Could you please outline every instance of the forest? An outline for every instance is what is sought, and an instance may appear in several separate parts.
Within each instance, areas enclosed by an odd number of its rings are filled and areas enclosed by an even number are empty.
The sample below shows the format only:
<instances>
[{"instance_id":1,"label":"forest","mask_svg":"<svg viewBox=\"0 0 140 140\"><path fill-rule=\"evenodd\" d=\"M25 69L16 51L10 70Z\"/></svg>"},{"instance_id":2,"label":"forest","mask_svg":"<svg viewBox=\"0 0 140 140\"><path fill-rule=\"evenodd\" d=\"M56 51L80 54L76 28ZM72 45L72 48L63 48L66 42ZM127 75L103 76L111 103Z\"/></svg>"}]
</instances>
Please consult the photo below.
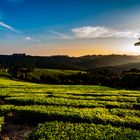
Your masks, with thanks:
<instances>
[{"instance_id":1,"label":"forest","mask_svg":"<svg viewBox=\"0 0 140 140\"><path fill-rule=\"evenodd\" d=\"M26 56L26 54L14 54L10 56L0 56L1 68L1 70L7 70L8 73L11 78L14 78L37 83L60 84L65 84L74 85L78 84L85 85L100 85L118 88L135 89L139 89L140 87L140 69L139 56L116 55L98 56L100 55L90 56L85 56L76 58L72 58L67 56L58 56L42 57L30 56ZM114 60L118 62L119 63L114 64ZM110 63L106 63L107 59ZM98 67L98 64L102 64L100 65ZM87 62L88 68L86 65ZM40 63L37 62L39 61Z\"/></svg>"}]
</instances>

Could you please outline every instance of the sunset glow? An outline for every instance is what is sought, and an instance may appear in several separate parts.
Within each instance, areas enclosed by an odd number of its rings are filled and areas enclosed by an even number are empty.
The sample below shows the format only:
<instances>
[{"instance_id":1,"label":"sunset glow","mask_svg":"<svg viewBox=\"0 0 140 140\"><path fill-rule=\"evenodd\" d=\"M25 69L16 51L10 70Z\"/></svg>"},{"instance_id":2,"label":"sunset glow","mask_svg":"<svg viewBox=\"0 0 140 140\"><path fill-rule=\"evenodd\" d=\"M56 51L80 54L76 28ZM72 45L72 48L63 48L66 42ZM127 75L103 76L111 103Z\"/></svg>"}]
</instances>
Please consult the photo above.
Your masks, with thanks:
<instances>
[{"instance_id":1,"label":"sunset glow","mask_svg":"<svg viewBox=\"0 0 140 140\"><path fill-rule=\"evenodd\" d=\"M0 3L0 54L9 54L17 52L22 52L26 53L30 55L64 55L76 56L98 54L121 54L140 55L140 49L138 46L134 46L134 44L140 36L140 0L118 0L114 1L106 0L75 0L70 1L68 0L62 0L60 3L56 0L44 0L38 1L28 0L1 0Z\"/></svg>"}]
</instances>

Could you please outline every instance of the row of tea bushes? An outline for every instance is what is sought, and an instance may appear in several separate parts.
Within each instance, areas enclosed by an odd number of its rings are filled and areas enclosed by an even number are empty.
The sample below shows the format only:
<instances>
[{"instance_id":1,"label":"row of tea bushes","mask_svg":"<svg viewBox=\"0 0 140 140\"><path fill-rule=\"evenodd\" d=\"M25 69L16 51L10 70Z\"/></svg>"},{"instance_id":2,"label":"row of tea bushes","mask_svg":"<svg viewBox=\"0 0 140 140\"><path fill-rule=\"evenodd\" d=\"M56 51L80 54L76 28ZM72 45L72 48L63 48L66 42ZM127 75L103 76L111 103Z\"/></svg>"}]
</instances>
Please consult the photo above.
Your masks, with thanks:
<instances>
[{"instance_id":1,"label":"row of tea bushes","mask_svg":"<svg viewBox=\"0 0 140 140\"><path fill-rule=\"evenodd\" d=\"M122 126L139 129L140 128L140 124L139 111L135 110L134 111L130 110L125 110L126 113L125 114L123 110L113 110L99 107L93 108L78 108L62 106L44 106L40 105L23 106L5 105L1 105L0 108L0 112L4 113L1 115L5 115L8 114L10 112L18 116L18 120L20 119L21 122L27 121L29 122L33 121L37 123L38 122L41 120L43 121L52 120L66 121L77 122L84 122L100 124L105 124L103 125L110 124L116 126ZM122 115L121 116L118 112L120 111Z\"/></svg>"},{"instance_id":2,"label":"row of tea bushes","mask_svg":"<svg viewBox=\"0 0 140 140\"><path fill-rule=\"evenodd\" d=\"M39 124L38 127L31 132L28 137L27 140L139 140L140 136L140 132L137 130L133 130L129 128L119 127L113 127L110 125L99 125L83 123L72 123L66 122L68 123L53 121L55 122L47 122L44 124Z\"/></svg>"}]
</instances>

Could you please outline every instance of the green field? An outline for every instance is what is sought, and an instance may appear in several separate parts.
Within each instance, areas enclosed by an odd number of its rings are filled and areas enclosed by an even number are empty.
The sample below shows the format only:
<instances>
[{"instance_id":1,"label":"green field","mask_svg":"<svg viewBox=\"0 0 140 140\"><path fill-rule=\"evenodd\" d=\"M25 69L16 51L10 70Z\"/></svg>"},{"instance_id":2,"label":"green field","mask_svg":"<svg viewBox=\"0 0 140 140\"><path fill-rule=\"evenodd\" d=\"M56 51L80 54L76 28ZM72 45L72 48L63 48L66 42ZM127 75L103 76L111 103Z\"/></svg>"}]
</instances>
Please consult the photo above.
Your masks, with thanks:
<instances>
[{"instance_id":1,"label":"green field","mask_svg":"<svg viewBox=\"0 0 140 140\"><path fill-rule=\"evenodd\" d=\"M18 139L18 132L13 135L7 132L7 125L11 124L16 126L18 125L31 127L30 132L28 130L24 131L26 138L21 138L19 139L38 140L92 140L140 140L140 91L120 90L110 88L101 86L70 85L50 85L29 83L29 82L14 81L7 78L0 78L0 127L1 135L5 135L11 139Z\"/></svg>"},{"instance_id":2,"label":"green field","mask_svg":"<svg viewBox=\"0 0 140 140\"><path fill-rule=\"evenodd\" d=\"M72 70L66 70L52 69L36 69L31 73L39 76L43 75L41 74L48 75L52 75L56 76L61 75L66 75L75 74L80 72L85 73L84 71Z\"/></svg>"}]
</instances>

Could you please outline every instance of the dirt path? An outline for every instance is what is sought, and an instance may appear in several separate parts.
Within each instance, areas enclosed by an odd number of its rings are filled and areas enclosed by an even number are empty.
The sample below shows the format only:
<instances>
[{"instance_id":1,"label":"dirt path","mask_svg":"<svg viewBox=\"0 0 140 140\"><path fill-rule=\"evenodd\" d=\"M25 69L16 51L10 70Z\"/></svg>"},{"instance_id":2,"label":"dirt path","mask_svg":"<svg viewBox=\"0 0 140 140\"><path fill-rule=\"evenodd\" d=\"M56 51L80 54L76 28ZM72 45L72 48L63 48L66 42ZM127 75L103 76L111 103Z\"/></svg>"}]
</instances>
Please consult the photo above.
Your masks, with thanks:
<instances>
[{"instance_id":1,"label":"dirt path","mask_svg":"<svg viewBox=\"0 0 140 140\"><path fill-rule=\"evenodd\" d=\"M30 132L33 127L24 125L9 124L6 124L4 128L3 127L3 132L1 137L0 140L25 140L25 138L29 132Z\"/></svg>"},{"instance_id":2,"label":"dirt path","mask_svg":"<svg viewBox=\"0 0 140 140\"><path fill-rule=\"evenodd\" d=\"M19 124L14 124L9 120L4 120L6 121L4 126L3 129L2 133L0 133L0 140L25 140L25 138L27 135L33 128L32 126ZM3 97L0 97L0 105L2 105L6 104L6 103Z\"/></svg>"},{"instance_id":3,"label":"dirt path","mask_svg":"<svg viewBox=\"0 0 140 140\"><path fill-rule=\"evenodd\" d=\"M7 103L4 101L4 97L0 97L0 105L3 105Z\"/></svg>"}]
</instances>

